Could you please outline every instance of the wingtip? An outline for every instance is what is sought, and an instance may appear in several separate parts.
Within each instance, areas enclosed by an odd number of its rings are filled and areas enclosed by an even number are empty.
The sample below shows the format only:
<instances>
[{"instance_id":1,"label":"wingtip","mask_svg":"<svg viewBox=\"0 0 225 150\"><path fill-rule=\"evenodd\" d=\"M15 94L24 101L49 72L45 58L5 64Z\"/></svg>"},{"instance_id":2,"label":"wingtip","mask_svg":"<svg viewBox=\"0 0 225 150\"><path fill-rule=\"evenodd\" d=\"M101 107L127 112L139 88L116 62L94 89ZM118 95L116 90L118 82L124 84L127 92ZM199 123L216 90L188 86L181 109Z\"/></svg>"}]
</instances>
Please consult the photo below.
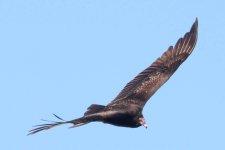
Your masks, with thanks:
<instances>
[{"instance_id":1,"label":"wingtip","mask_svg":"<svg viewBox=\"0 0 225 150\"><path fill-rule=\"evenodd\" d=\"M198 26L198 18L196 16L195 22L196 23L194 23L197 28Z\"/></svg>"},{"instance_id":2,"label":"wingtip","mask_svg":"<svg viewBox=\"0 0 225 150\"><path fill-rule=\"evenodd\" d=\"M190 32L190 33L194 33L192 34L196 35L197 38L198 30L198 18L196 17L195 21L192 26Z\"/></svg>"},{"instance_id":3,"label":"wingtip","mask_svg":"<svg viewBox=\"0 0 225 150\"><path fill-rule=\"evenodd\" d=\"M198 26L198 19L197 16L193 25L193 27L197 32Z\"/></svg>"},{"instance_id":4,"label":"wingtip","mask_svg":"<svg viewBox=\"0 0 225 150\"><path fill-rule=\"evenodd\" d=\"M198 22L198 17L196 17L195 22Z\"/></svg>"}]
</instances>

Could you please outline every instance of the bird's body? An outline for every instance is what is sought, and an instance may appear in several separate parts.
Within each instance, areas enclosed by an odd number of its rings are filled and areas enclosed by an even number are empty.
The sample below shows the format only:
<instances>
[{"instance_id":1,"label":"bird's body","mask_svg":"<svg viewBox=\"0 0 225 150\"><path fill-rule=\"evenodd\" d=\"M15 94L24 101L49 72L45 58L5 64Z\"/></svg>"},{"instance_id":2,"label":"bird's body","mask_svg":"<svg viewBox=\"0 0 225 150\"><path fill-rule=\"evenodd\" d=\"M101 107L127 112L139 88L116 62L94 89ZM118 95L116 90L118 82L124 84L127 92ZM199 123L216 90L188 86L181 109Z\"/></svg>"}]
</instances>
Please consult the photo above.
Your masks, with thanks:
<instances>
[{"instance_id":1,"label":"bird's body","mask_svg":"<svg viewBox=\"0 0 225 150\"><path fill-rule=\"evenodd\" d=\"M144 119L142 112L144 106L150 97L169 79L178 68L186 59L190 55L194 48L197 40L198 27L198 23L197 18L190 31L191 32L187 32L184 37L179 39L174 47L170 46L167 51L147 68L136 76L133 80L128 83L124 88L112 102L105 106L101 105L93 104L88 108L83 117L69 121L65 121L55 115L58 119L63 120L59 122L55 122L47 124L39 125L35 129L31 130L29 134L33 134L43 130L46 130L59 125L67 123L72 123L74 127L80 126L92 122L96 122L96 121L114 125L117 126L135 128L141 126L141 125L147 128L147 125Z\"/></svg>"}]
</instances>

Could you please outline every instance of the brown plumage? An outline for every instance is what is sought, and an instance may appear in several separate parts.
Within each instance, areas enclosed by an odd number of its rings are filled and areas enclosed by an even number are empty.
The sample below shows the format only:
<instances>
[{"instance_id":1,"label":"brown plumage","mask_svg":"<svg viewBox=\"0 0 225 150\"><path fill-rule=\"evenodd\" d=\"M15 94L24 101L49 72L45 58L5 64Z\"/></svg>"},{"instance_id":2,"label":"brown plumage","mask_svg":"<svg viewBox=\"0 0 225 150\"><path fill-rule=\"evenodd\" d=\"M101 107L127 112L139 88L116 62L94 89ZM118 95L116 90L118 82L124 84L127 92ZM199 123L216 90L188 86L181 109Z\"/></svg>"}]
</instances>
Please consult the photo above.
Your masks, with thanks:
<instances>
[{"instance_id":1,"label":"brown plumage","mask_svg":"<svg viewBox=\"0 0 225 150\"><path fill-rule=\"evenodd\" d=\"M59 117L55 115L60 121L58 122L51 122L48 124L37 125L35 129L30 130L29 134L33 134L43 130L46 130L59 125L67 123L72 123L74 127L80 126L92 122L97 121L114 125L118 126L135 128L142 125L147 128L147 125L142 114L143 107L151 96L169 79L178 68L187 58L192 52L195 46L197 40L198 30L198 21L197 18L192 26L190 31L185 34L184 37L179 39L174 47L170 46L167 51L147 68L136 76L133 80L128 83L115 99L106 106L94 104L91 105L85 113L83 117L69 121L65 121Z\"/></svg>"}]
</instances>

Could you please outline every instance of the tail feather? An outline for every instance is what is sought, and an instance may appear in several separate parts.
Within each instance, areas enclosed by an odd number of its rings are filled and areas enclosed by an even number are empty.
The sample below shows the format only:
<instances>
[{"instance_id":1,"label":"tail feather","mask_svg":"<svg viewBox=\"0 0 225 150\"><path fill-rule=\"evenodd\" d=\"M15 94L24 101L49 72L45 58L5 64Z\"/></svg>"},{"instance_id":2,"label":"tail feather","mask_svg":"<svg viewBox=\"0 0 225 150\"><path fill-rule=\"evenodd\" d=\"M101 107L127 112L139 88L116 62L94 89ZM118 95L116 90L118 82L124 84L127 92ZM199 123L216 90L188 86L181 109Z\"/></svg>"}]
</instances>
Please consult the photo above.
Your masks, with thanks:
<instances>
[{"instance_id":1,"label":"tail feather","mask_svg":"<svg viewBox=\"0 0 225 150\"><path fill-rule=\"evenodd\" d=\"M68 123L66 122L56 122L48 124L44 124L33 126L38 128L35 128L29 131L28 135L31 135L41 131L50 129L57 126Z\"/></svg>"},{"instance_id":2,"label":"tail feather","mask_svg":"<svg viewBox=\"0 0 225 150\"><path fill-rule=\"evenodd\" d=\"M85 113L83 117L69 121L66 121L61 118L58 116L54 114L53 114L56 118L60 120L61 121L55 121L41 120L44 121L50 122L50 123L33 126L37 128L35 128L29 131L28 135L31 135L37 133L41 131L50 129L57 126L70 123L74 125L71 127L70 128L81 126L94 121L102 121L102 115L100 114L99 113L104 110L105 106L101 105L92 104Z\"/></svg>"},{"instance_id":3,"label":"tail feather","mask_svg":"<svg viewBox=\"0 0 225 150\"><path fill-rule=\"evenodd\" d=\"M33 127L37 127L29 131L30 132L26 135L31 135L37 133L41 131L50 129L57 126L65 124L71 123L74 125L70 128L75 127L77 127L88 123L90 122L86 122L88 121L82 117L80 118L69 121L66 121L61 118L58 116L54 114L53 115L60 120L62 120L58 122L56 121L42 120L45 121L46 121L51 123L37 125Z\"/></svg>"}]
</instances>

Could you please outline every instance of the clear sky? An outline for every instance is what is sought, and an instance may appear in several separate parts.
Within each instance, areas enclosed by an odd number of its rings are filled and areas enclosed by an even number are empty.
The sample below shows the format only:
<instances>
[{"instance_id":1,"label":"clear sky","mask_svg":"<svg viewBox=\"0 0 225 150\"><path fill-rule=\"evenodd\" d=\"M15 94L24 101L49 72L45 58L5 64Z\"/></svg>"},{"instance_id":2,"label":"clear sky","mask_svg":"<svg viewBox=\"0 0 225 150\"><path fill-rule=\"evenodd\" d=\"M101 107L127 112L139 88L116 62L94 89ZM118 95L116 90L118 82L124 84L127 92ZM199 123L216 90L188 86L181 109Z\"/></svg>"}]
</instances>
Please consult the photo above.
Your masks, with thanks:
<instances>
[{"instance_id":1,"label":"clear sky","mask_svg":"<svg viewBox=\"0 0 225 150\"><path fill-rule=\"evenodd\" d=\"M16 0L0 0L0 95L1 139L0 150L89 150L123 150L149 149L160 150L213 150L225 150L225 98L224 81L225 73L225 2L221 0L210 1L180 0L160 1L156 0ZM189 30L197 16L199 20L199 37L196 47L191 55L171 78L151 99L147 104L143 112L149 126L147 130L142 127L135 129L117 127L100 123L92 123L78 128L68 129L69 125L59 127L31 136L25 136L33 125L44 123L39 119L55 120L51 113L55 113L66 120L73 119L82 116L88 106L93 103L106 104L113 99L128 81L150 64Z\"/></svg>"}]
</instances>

